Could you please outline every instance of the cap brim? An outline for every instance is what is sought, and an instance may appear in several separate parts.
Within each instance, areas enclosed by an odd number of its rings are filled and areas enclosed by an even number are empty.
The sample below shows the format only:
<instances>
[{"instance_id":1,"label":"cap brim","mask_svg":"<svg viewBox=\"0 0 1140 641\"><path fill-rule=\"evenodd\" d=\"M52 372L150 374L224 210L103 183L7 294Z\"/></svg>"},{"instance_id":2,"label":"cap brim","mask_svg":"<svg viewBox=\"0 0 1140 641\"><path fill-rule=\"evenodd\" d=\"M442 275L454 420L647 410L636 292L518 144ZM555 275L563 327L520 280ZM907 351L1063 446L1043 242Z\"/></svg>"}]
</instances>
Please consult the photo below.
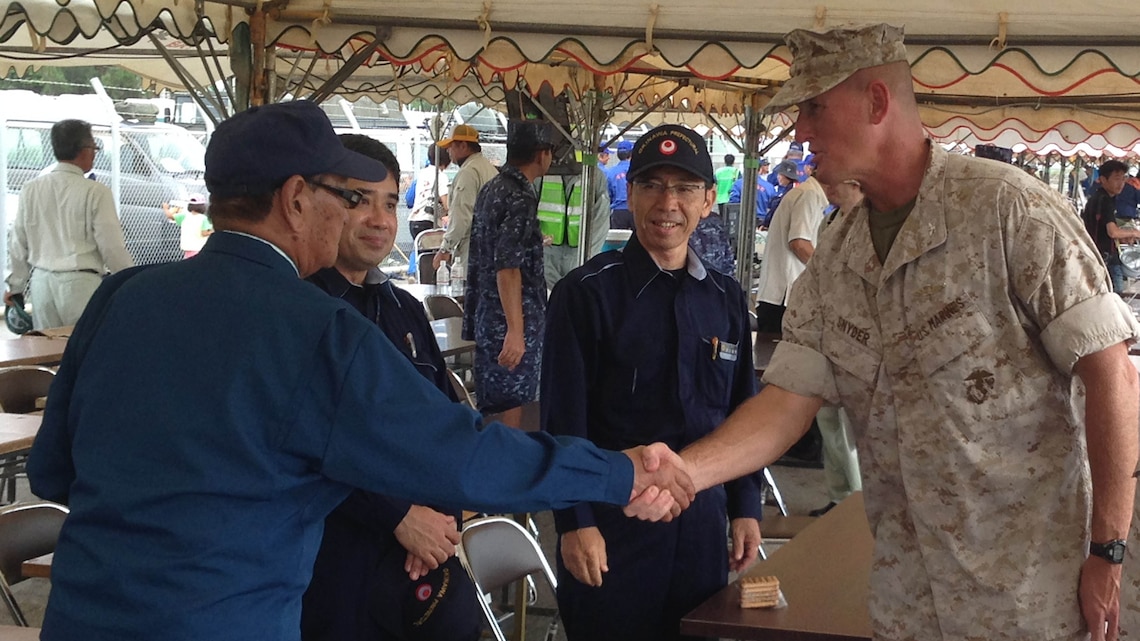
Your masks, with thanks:
<instances>
[{"instance_id":1,"label":"cap brim","mask_svg":"<svg viewBox=\"0 0 1140 641\"><path fill-rule=\"evenodd\" d=\"M790 78L763 108L763 113L772 113L786 109L818 96L832 89L851 76L855 72L840 72L819 77L799 76Z\"/></svg>"},{"instance_id":2,"label":"cap brim","mask_svg":"<svg viewBox=\"0 0 1140 641\"><path fill-rule=\"evenodd\" d=\"M388 172L382 163L370 157L344 148L344 154L326 170L320 173L327 173L369 182L381 182L387 178Z\"/></svg>"},{"instance_id":3,"label":"cap brim","mask_svg":"<svg viewBox=\"0 0 1140 641\"><path fill-rule=\"evenodd\" d=\"M466 136L459 136L461 137L450 138L442 140L436 143L437 147L446 148L455 142L461 142L478 143L479 139L473 139Z\"/></svg>"},{"instance_id":4,"label":"cap brim","mask_svg":"<svg viewBox=\"0 0 1140 641\"><path fill-rule=\"evenodd\" d=\"M677 168L687 172L707 183L715 183L715 177L711 174L707 176L703 176L693 171L692 167L683 164L672 160L660 160L640 167L634 172L627 172L627 181L632 181L646 172L654 168L666 166Z\"/></svg>"}]
</instances>

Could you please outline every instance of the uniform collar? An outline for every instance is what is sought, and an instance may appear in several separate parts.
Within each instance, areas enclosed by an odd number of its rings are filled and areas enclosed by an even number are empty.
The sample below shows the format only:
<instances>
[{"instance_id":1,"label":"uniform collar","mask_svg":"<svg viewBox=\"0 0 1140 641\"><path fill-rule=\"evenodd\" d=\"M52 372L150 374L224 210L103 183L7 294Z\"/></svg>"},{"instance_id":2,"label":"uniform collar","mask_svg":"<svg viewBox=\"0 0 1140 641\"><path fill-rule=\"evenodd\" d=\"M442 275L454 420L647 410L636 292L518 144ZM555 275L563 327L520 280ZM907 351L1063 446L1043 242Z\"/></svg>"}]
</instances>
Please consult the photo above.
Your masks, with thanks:
<instances>
[{"instance_id":1,"label":"uniform collar","mask_svg":"<svg viewBox=\"0 0 1140 641\"><path fill-rule=\"evenodd\" d=\"M51 170L51 172L58 172L69 173L80 176L87 176L78 166L68 162L59 161Z\"/></svg>"},{"instance_id":2,"label":"uniform collar","mask_svg":"<svg viewBox=\"0 0 1140 641\"><path fill-rule=\"evenodd\" d=\"M223 230L210 236L202 250L207 253L212 252L229 253L253 260L266 266L290 272L295 276L299 277L299 272L295 264L283 250L267 240L247 233L228 230Z\"/></svg>"},{"instance_id":3,"label":"uniform collar","mask_svg":"<svg viewBox=\"0 0 1140 641\"><path fill-rule=\"evenodd\" d=\"M661 269L640 243L635 232L630 238L622 252L631 286L640 294L649 284L654 279L658 277L673 278L672 273ZM708 277L708 273L704 265L691 247L687 249L686 269L689 275L696 280L703 281ZM720 284L711 279L717 287L721 288Z\"/></svg>"},{"instance_id":4,"label":"uniform collar","mask_svg":"<svg viewBox=\"0 0 1140 641\"><path fill-rule=\"evenodd\" d=\"M534 185L521 170L514 166L506 163L500 170L500 173L513 179L523 186L530 187L533 191Z\"/></svg>"},{"instance_id":5,"label":"uniform collar","mask_svg":"<svg viewBox=\"0 0 1140 641\"><path fill-rule=\"evenodd\" d=\"M357 285L351 282L338 270L334 267L320 269L311 279L320 281L325 291L331 295L342 298L353 288L363 289L369 291L378 291L392 300L398 307L402 307L398 298L392 290L393 286L390 281L390 277L377 267L370 268L365 275L363 285Z\"/></svg>"},{"instance_id":6,"label":"uniform collar","mask_svg":"<svg viewBox=\"0 0 1140 641\"><path fill-rule=\"evenodd\" d=\"M843 246L843 260L849 268L871 284L878 287L896 271L926 253L944 244L947 238L947 231L944 199L948 153L938 145L928 140L929 160L914 207L899 231L885 262L880 263L871 241L868 220L870 210L865 200L851 212L852 232L848 234Z\"/></svg>"}]
</instances>

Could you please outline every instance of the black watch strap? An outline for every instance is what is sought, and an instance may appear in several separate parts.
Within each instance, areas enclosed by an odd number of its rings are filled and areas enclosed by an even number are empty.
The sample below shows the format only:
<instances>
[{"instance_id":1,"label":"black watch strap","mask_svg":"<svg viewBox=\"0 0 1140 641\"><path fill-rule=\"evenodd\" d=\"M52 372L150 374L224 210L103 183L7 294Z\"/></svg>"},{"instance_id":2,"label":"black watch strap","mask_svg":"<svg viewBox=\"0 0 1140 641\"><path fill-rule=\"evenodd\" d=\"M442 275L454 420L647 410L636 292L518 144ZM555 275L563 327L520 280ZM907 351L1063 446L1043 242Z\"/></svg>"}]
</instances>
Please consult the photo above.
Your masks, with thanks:
<instances>
[{"instance_id":1,"label":"black watch strap","mask_svg":"<svg viewBox=\"0 0 1140 641\"><path fill-rule=\"evenodd\" d=\"M1089 555L1097 556L1113 564L1122 564L1126 547L1126 542L1120 539L1116 539L1105 543L1090 543Z\"/></svg>"}]
</instances>

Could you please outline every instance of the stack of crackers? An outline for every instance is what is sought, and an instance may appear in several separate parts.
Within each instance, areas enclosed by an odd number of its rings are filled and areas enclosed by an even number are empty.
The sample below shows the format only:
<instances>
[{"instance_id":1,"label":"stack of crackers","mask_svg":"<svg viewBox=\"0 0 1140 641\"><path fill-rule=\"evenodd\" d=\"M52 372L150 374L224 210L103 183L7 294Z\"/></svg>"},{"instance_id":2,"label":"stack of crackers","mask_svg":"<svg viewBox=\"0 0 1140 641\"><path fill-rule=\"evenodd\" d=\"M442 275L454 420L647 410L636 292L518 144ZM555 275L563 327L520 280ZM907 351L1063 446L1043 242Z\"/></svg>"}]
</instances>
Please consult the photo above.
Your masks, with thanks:
<instances>
[{"instance_id":1,"label":"stack of crackers","mask_svg":"<svg viewBox=\"0 0 1140 641\"><path fill-rule=\"evenodd\" d=\"M779 580L774 576L752 576L740 578L741 608L763 608L777 606L779 598Z\"/></svg>"}]
</instances>

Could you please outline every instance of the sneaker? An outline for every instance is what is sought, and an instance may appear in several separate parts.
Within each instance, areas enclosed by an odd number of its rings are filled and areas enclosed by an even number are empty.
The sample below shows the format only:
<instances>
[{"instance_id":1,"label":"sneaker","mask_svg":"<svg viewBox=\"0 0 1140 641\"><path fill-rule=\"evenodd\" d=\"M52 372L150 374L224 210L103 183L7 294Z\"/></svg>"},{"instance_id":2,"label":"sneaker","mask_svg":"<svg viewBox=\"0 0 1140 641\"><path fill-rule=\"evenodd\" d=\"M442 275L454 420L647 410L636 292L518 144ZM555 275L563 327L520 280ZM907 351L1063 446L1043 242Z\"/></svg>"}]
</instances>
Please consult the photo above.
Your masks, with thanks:
<instances>
[{"instance_id":1,"label":"sneaker","mask_svg":"<svg viewBox=\"0 0 1140 641\"><path fill-rule=\"evenodd\" d=\"M816 517L822 516L828 512L838 504L834 502L829 502L826 506L813 510L809 511L809 516Z\"/></svg>"}]
</instances>

